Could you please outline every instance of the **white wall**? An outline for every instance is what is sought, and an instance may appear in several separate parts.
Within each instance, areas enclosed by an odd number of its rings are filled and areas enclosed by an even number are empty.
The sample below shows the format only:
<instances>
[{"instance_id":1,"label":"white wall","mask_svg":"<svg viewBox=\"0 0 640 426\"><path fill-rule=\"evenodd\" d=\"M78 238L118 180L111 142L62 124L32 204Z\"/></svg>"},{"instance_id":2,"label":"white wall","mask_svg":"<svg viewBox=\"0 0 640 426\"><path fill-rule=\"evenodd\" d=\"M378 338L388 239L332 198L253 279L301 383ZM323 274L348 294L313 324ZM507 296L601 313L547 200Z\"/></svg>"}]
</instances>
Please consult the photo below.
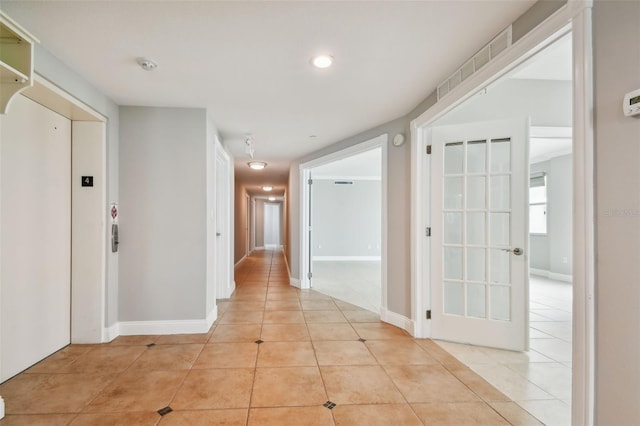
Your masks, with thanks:
<instances>
[{"instance_id":1,"label":"white wall","mask_svg":"<svg viewBox=\"0 0 640 426\"><path fill-rule=\"evenodd\" d=\"M314 258L318 256L343 257L381 256L381 180L350 180L353 184L347 185L335 185L334 180L314 179L311 192L312 198L312 254Z\"/></svg>"},{"instance_id":2,"label":"white wall","mask_svg":"<svg viewBox=\"0 0 640 426\"><path fill-rule=\"evenodd\" d=\"M640 220L640 119L623 117L622 100L625 93L640 87L640 1L595 1L594 13L595 113L596 175L596 236L597 258L596 295L596 425L635 425L640 424L640 315Z\"/></svg>"},{"instance_id":3,"label":"white wall","mask_svg":"<svg viewBox=\"0 0 640 426\"><path fill-rule=\"evenodd\" d=\"M206 315L206 240L207 234L206 113L203 109L132 107L120 107L120 138L122 142L120 152L120 274L119 321L129 321L204 319Z\"/></svg>"}]
</instances>

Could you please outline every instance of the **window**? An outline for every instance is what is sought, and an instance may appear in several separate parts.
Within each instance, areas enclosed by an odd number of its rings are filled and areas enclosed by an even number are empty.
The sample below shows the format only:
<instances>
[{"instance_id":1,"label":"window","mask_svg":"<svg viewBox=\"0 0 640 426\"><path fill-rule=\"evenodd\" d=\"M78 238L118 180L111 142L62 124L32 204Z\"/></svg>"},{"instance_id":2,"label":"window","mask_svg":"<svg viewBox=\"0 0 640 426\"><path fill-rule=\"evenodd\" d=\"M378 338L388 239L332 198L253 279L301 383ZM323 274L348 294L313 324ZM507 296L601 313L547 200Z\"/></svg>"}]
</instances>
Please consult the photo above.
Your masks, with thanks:
<instances>
[{"instance_id":1,"label":"window","mask_svg":"<svg viewBox=\"0 0 640 426\"><path fill-rule=\"evenodd\" d=\"M530 177L529 196L529 212L530 234L547 234L547 196L546 175L544 172L532 173Z\"/></svg>"}]
</instances>

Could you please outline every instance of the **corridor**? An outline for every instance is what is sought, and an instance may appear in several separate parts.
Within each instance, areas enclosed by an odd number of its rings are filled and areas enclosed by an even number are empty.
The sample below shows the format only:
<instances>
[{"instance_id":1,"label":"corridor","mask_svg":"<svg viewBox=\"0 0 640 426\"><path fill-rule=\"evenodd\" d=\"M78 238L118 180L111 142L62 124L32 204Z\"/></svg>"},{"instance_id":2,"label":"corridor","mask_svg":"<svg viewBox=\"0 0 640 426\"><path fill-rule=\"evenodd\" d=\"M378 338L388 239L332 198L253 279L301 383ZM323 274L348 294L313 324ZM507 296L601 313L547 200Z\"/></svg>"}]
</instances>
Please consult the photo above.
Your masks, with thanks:
<instances>
[{"instance_id":1,"label":"corridor","mask_svg":"<svg viewBox=\"0 0 640 426\"><path fill-rule=\"evenodd\" d=\"M207 335L122 336L104 345L71 345L44 360L0 386L0 393L5 399L7 415L1 425L239 425L463 425L540 424L525 411L432 341L412 338L404 331L382 322L372 312L313 291L299 290L290 286L287 268L282 252L258 251L243 261L236 271L237 288L231 299L218 301L219 318Z\"/></svg>"}]
</instances>

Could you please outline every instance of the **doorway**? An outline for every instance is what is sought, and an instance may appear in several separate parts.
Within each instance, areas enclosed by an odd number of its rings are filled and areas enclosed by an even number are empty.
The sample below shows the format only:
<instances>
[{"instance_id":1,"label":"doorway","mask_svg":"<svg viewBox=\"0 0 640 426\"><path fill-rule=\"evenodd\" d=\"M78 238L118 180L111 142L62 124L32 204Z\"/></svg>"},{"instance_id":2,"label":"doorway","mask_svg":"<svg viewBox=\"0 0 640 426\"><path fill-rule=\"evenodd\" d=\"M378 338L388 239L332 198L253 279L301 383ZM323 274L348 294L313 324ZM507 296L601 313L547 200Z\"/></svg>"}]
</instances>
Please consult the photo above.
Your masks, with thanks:
<instances>
[{"instance_id":1,"label":"doorway","mask_svg":"<svg viewBox=\"0 0 640 426\"><path fill-rule=\"evenodd\" d=\"M301 176L303 180L302 209L303 240L301 245L304 274L301 287L313 289L377 313L385 312L386 308L386 153L387 134L325 157L301 165Z\"/></svg>"},{"instance_id":2,"label":"doorway","mask_svg":"<svg viewBox=\"0 0 640 426\"><path fill-rule=\"evenodd\" d=\"M282 203L264 202L264 225L263 229L264 235L264 248L273 250L282 248L282 232L283 228L282 223Z\"/></svg>"},{"instance_id":3,"label":"doorway","mask_svg":"<svg viewBox=\"0 0 640 426\"><path fill-rule=\"evenodd\" d=\"M481 125L470 121L523 116L533 124L525 129L527 155L520 157L525 166L520 173L521 183L517 184L515 139L511 147L510 185L512 190L510 206L502 206L502 198L487 202L489 218L476 206L461 216L462 234L468 229L474 240L470 248L466 248L467 240L463 241L461 269L464 287L456 294L469 305L467 311L459 310L453 315L442 315L437 303L443 298L447 302L447 286L461 285L444 280L444 291L440 295L437 275L439 247L432 237L432 335L435 339L523 351L516 356L498 350L443 343L453 354L469 361L469 366L545 423L561 424L571 422L571 339L566 340L566 326L571 327L572 195L572 158L571 154L572 90L571 36L567 34L507 75L488 86L478 95L463 103L434 123L431 139L436 153L438 129L458 129ZM506 282L514 285L509 291L514 303L509 310L511 317L522 311L527 320L523 325L513 321L500 321L488 311L503 306L495 290L504 291L503 281L495 269L503 266L496 260L501 256L511 262ZM466 165L472 173L464 179L466 189L473 194L476 180L483 179L477 169L478 152L486 153L477 137L466 146L453 143L444 146L455 154L455 148L466 154ZM438 197L438 158L434 155L431 161L432 199ZM485 251L477 245L477 232L488 237L489 248L479 267L472 261ZM487 185L488 200L503 186L501 182L494 184L496 174L489 173ZM489 331L488 326L502 326L511 324L517 333L513 335ZM495 230L504 219L521 237ZM482 363L469 358L469 352L482 351L485 358ZM515 261L525 266L523 283L516 280L519 275ZM480 315L490 320L484 326L478 318L477 298L482 300ZM483 287L476 281L466 282L479 272L487 285ZM431 209L432 226L438 228L438 212ZM455 320L457 327L442 331L442 325ZM477 231L486 218L488 229L486 233ZM528 290L519 299L514 296L521 287ZM505 247L492 248L503 236ZM527 99L527 103L515 105L520 95ZM487 144L487 159L491 158L492 144ZM516 218L517 211L525 213L525 221ZM456 217L455 210L448 210L447 218ZM452 164L445 153L445 167ZM530 196L516 201L517 194ZM445 222L444 235L451 226ZM469 337L459 334L471 330ZM497 337L505 337L505 341L498 343ZM520 256L514 253L520 247Z\"/></svg>"},{"instance_id":4,"label":"doorway","mask_svg":"<svg viewBox=\"0 0 640 426\"><path fill-rule=\"evenodd\" d=\"M36 74L35 85L14 98L6 115L2 115L2 188L0 194L2 201L2 329L0 335L2 382L69 343L99 343L103 341L105 315L106 253L107 246L106 157L105 118Z\"/></svg>"}]
</instances>

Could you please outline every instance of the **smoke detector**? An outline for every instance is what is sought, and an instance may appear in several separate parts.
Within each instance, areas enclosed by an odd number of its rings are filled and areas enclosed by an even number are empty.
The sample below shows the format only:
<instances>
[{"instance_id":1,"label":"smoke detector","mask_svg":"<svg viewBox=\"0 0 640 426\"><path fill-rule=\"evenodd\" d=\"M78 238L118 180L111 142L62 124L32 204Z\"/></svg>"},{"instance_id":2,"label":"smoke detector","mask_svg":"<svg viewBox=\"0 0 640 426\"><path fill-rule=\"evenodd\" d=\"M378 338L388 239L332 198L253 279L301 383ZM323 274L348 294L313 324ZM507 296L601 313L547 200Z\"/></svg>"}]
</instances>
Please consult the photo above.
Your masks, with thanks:
<instances>
[{"instance_id":1,"label":"smoke detector","mask_svg":"<svg viewBox=\"0 0 640 426\"><path fill-rule=\"evenodd\" d=\"M158 64L151 60L144 58L138 58L137 61L138 65L144 70L146 71L150 71L156 68Z\"/></svg>"}]
</instances>

